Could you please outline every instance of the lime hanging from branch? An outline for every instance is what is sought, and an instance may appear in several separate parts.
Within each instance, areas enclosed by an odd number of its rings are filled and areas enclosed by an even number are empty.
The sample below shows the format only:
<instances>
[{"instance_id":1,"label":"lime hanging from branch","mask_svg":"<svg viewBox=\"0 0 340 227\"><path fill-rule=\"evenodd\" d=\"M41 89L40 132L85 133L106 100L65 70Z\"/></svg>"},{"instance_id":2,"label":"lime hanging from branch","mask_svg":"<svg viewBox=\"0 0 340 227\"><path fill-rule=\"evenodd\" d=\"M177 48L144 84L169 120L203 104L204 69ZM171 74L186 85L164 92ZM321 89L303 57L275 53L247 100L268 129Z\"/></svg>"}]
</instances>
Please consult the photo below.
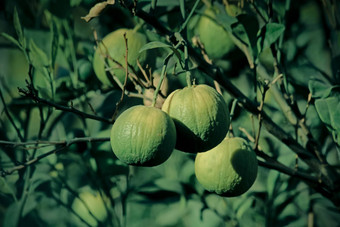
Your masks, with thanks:
<instances>
[{"instance_id":1,"label":"lime hanging from branch","mask_svg":"<svg viewBox=\"0 0 340 227\"><path fill-rule=\"evenodd\" d=\"M176 148L182 151L193 153L202 152L210 149L218 145L225 137L228 131L229 125L229 115L228 108L222 96L213 88L207 85L194 85L176 90L168 96L163 105L162 110L168 113L173 119L175 123L177 132L177 139Z\"/></svg>"},{"instance_id":2,"label":"lime hanging from branch","mask_svg":"<svg viewBox=\"0 0 340 227\"><path fill-rule=\"evenodd\" d=\"M171 118L163 111L154 107L150 107L138 105L130 108L122 113L117 119L112 128L111 133L111 146L114 153L118 159L127 164L141 166L156 166L166 161L170 156L175 146L176 140L176 131L175 126Z\"/></svg>"},{"instance_id":3,"label":"lime hanging from branch","mask_svg":"<svg viewBox=\"0 0 340 227\"><path fill-rule=\"evenodd\" d=\"M257 176L258 164L255 153L249 146L245 139L238 137L226 138L216 147L208 151L197 154L195 161L195 174L198 181L206 190L217 193L217 194L230 197L234 196L238 196L246 192L253 184Z\"/></svg>"}]
</instances>

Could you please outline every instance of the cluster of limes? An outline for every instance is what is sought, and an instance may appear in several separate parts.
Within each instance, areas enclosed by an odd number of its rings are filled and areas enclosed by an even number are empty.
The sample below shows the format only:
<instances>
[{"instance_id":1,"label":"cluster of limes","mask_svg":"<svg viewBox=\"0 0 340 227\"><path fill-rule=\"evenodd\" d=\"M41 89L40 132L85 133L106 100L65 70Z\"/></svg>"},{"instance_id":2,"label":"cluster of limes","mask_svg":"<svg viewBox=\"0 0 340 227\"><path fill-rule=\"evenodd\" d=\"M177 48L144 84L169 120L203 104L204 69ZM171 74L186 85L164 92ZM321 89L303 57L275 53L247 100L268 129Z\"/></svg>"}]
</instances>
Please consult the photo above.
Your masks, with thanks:
<instances>
[{"instance_id":1,"label":"cluster of limes","mask_svg":"<svg viewBox=\"0 0 340 227\"><path fill-rule=\"evenodd\" d=\"M226 196L237 196L248 190L255 181L257 173L257 160L255 154L243 138L226 138L230 122L228 108L222 96L212 87L203 84L189 86L174 91L165 99L161 109L151 106L140 105L131 107L119 115L112 127L111 134L111 147L118 159L127 164L141 166L154 166L159 165L166 161L175 149L182 151L196 154L195 165L195 173L198 180L205 189ZM125 33L128 41L129 51L128 59L129 67L137 70L136 58L139 58L142 62L147 56L139 56L139 49L147 42L144 34L128 29L120 29L105 37L98 46L94 58L94 69L100 81L104 84L109 85L113 75L122 81L125 76L125 47L123 35ZM203 42L204 42L211 57L219 57L225 53L219 53L222 48L215 50L211 46L205 33L200 34ZM212 27L208 16L201 19L198 29L207 31L206 26ZM230 49L233 45L229 45L226 49ZM206 12L210 17L211 11ZM230 39L225 38L230 44Z\"/></svg>"},{"instance_id":2,"label":"cluster of limes","mask_svg":"<svg viewBox=\"0 0 340 227\"><path fill-rule=\"evenodd\" d=\"M176 90L167 97L161 109L155 107L138 105L125 110L116 120L111 131L111 145L114 153L118 159L130 165L147 166L154 166L165 162L170 156L175 148L185 152L196 153L195 168L195 173L198 180L205 189L226 196L237 196L247 191L254 182L257 174L257 160L255 154L243 138L226 138L229 125L229 114L227 106L222 96L213 88L207 85L192 85L192 86Z\"/></svg>"}]
</instances>

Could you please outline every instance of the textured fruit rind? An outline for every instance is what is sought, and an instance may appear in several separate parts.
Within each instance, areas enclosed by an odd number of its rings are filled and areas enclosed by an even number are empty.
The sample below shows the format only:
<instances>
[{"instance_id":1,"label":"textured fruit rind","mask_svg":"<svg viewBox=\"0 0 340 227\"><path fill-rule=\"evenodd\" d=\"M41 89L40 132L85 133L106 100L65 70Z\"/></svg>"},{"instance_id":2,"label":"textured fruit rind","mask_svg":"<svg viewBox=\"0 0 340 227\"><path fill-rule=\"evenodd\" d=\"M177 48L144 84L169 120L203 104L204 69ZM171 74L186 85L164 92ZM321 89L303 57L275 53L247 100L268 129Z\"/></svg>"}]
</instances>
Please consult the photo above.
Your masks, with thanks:
<instances>
[{"instance_id":1,"label":"textured fruit rind","mask_svg":"<svg viewBox=\"0 0 340 227\"><path fill-rule=\"evenodd\" d=\"M117 119L114 124L111 131L111 145L114 153L117 157L119 159L127 164L133 165L152 166L158 165L166 161L170 156L176 143L176 131L175 126L171 118L163 111L154 107L148 107L139 105L130 108L122 113Z\"/></svg>"},{"instance_id":2,"label":"textured fruit rind","mask_svg":"<svg viewBox=\"0 0 340 227\"><path fill-rule=\"evenodd\" d=\"M128 41L128 63L136 70L138 69L137 62L138 58L142 65L145 60L146 60L146 56L145 52L139 54L140 48L147 43L147 39L145 35L141 33L135 31L131 29L122 28L110 33L104 37L102 41L98 46L95 52L93 60L93 65L94 71L100 81L105 85L113 85L108 76L111 76L111 74L105 72L105 61L107 61L109 66L113 73L123 83L125 79L125 62L126 48L124 36L124 33L126 33L126 37ZM108 58L104 58L108 55L114 60L121 64L123 68L113 61Z\"/></svg>"},{"instance_id":3,"label":"textured fruit rind","mask_svg":"<svg viewBox=\"0 0 340 227\"><path fill-rule=\"evenodd\" d=\"M218 59L222 57L235 47L235 46L228 33L221 25L217 24L214 20L216 17L216 10L213 8L209 8L205 10L198 23L196 31L199 36L200 40L203 44L206 51L210 59Z\"/></svg>"},{"instance_id":4,"label":"textured fruit rind","mask_svg":"<svg viewBox=\"0 0 340 227\"><path fill-rule=\"evenodd\" d=\"M193 153L202 152L210 149L216 146L225 138L229 125L229 115L228 108L222 96L212 87L202 84L204 85L195 85L176 90L168 96L163 105L162 110L168 113L175 123L177 132L177 139L176 148L182 151Z\"/></svg>"},{"instance_id":5,"label":"textured fruit rind","mask_svg":"<svg viewBox=\"0 0 340 227\"><path fill-rule=\"evenodd\" d=\"M246 140L238 137L233 138L228 138L224 140L217 146L209 151L197 154L195 161L195 174L198 181L205 189L223 196L238 196L246 192L253 184L257 176L258 164L255 153L250 148Z\"/></svg>"},{"instance_id":6,"label":"textured fruit rind","mask_svg":"<svg viewBox=\"0 0 340 227\"><path fill-rule=\"evenodd\" d=\"M102 221L106 219L108 214L107 213L106 208L104 202L102 198L98 192L94 193L88 192L89 191L85 191L80 193L79 197L80 199L76 198L73 203L72 205L72 209L85 221L90 225L93 226L97 226L98 224L97 220Z\"/></svg>"}]
</instances>

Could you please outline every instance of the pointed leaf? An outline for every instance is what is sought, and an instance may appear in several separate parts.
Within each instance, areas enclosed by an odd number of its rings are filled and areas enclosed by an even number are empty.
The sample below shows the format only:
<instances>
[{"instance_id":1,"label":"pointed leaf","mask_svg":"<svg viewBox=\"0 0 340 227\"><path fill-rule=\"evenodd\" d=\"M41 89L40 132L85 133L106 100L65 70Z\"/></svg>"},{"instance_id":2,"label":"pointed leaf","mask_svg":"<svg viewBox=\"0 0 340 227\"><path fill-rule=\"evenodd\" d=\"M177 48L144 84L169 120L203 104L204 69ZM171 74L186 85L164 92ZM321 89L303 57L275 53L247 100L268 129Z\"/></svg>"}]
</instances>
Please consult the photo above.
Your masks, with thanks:
<instances>
[{"instance_id":1,"label":"pointed leaf","mask_svg":"<svg viewBox=\"0 0 340 227\"><path fill-rule=\"evenodd\" d=\"M313 79L309 81L308 86L309 90L311 93L313 98L318 98L327 97L329 94L332 88L331 86L327 84L323 81L317 79Z\"/></svg>"},{"instance_id":2,"label":"pointed leaf","mask_svg":"<svg viewBox=\"0 0 340 227\"><path fill-rule=\"evenodd\" d=\"M30 40L29 46L30 52L29 54L33 65L36 67L45 67L49 65L49 61L45 52L38 47L33 40Z\"/></svg>"},{"instance_id":3,"label":"pointed leaf","mask_svg":"<svg viewBox=\"0 0 340 227\"><path fill-rule=\"evenodd\" d=\"M283 33L285 29L285 27L283 24L273 23L269 23L265 25L267 26L262 27L259 37L257 41L258 49L261 50L265 49L278 40L279 38Z\"/></svg>"},{"instance_id":4,"label":"pointed leaf","mask_svg":"<svg viewBox=\"0 0 340 227\"><path fill-rule=\"evenodd\" d=\"M57 56L58 49L59 45L59 38L58 31L56 25L53 20L53 22L51 26L52 41L51 52L51 66L54 66Z\"/></svg>"},{"instance_id":5,"label":"pointed leaf","mask_svg":"<svg viewBox=\"0 0 340 227\"><path fill-rule=\"evenodd\" d=\"M285 26L283 24L273 23L268 23L266 26L265 41L266 41L268 46L273 43L282 35L285 29Z\"/></svg>"},{"instance_id":6,"label":"pointed leaf","mask_svg":"<svg viewBox=\"0 0 340 227\"><path fill-rule=\"evenodd\" d=\"M335 97L328 97L330 98L323 99L319 99L315 101L315 106L321 120L328 126L335 130L339 130L340 132L340 122L339 124L340 118L340 102L339 98Z\"/></svg>"},{"instance_id":7,"label":"pointed leaf","mask_svg":"<svg viewBox=\"0 0 340 227\"><path fill-rule=\"evenodd\" d=\"M83 19L87 22L88 22L94 18L99 16L104 9L109 5L111 5L115 4L115 0L107 0L106 2L102 2L98 3L90 9L89 13L85 16L80 18Z\"/></svg>"},{"instance_id":8,"label":"pointed leaf","mask_svg":"<svg viewBox=\"0 0 340 227\"><path fill-rule=\"evenodd\" d=\"M19 42L21 45L24 50L26 48L26 44L25 39L22 28L20 22L17 10L18 9L14 8L13 19L14 26L16 33L18 37Z\"/></svg>"},{"instance_id":9,"label":"pointed leaf","mask_svg":"<svg viewBox=\"0 0 340 227\"><path fill-rule=\"evenodd\" d=\"M1 37L2 36L10 42L17 46L18 48L22 49L21 45L20 44L15 38L11 36L6 33L1 33Z\"/></svg>"},{"instance_id":10,"label":"pointed leaf","mask_svg":"<svg viewBox=\"0 0 340 227\"><path fill-rule=\"evenodd\" d=\"M161 42L157 41L154 41L150 42L144 45L139 51L139 53L142 53L144 51L157 48L168 48L172 49L173 47L171 45Z\"/></svg>"},{"instance_id":11,"label":"pointed leaf","mask_svg":"<svg viewBox=\"0 0 340 227\"><path fill-rule=\"evenodd\" d=\"M181 0L179 1L180 5L180 9L183 20L185 17L185 0Z\"/></svg>"}]
</instances>

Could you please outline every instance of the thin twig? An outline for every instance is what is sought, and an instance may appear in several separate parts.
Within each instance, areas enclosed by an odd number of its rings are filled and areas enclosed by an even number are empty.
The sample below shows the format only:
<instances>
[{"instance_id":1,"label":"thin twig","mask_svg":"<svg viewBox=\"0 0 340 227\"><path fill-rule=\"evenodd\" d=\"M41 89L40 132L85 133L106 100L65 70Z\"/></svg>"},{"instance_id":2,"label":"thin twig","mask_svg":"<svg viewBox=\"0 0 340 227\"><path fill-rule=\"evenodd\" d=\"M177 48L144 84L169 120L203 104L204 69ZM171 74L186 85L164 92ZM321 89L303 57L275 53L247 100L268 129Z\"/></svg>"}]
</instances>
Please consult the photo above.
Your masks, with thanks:
<instances>
[{"instance_id":1,"label":"thin twig","mask_svg":"<svg viewBox=\"0 0 340 227\"><path fill-rule=\"evenodd\" d=\"M260 165L268 168L277 170L281 172L291 176L295 176L303 180L313 183L320 183L318 177L313 176L309 174L301 172L302 171L297 171L297 169L293 169L286 166L268 155L262 151L260 145L259 147L258 145L256 150L254 149L257 155L265 160L265 162L258 160ZM244 133L251 142L255 143L255 140L244 128L240 127L239 130Z\"/></svg>"},{"instance_id":2,"label":"thin twig","mask_svg":"<svg viewBox=\"0 0 340 227\"><path fill-rule=\"evenodd\" d=\"M23 146L27 145L40 143L47 144L61 145L61 146L57 148L31 159L21 164L5 170L1 170L1 176L5 176L8 175L32 165L36 163L42 159L53 154L55 154L65 149L75 143L86 142L103 142L111 140L108 138L97 138L85 137L83 138L77 138L66 141L36 141L22 142L18 142L0 141L0 144L5 144L15 146Z\"/></svg>"},{"instance_id":3,"label":"thin twig","mask_svg":"<svg viewBox=\"0 0 340 227\"><path fill-rule=\"evenodd\" d=\"M79 138L76 138L68 140L56 141L50 141L40 140L32 141L20 142L16 142L0 140L0 144L9 145L13 147L14 148L21 146L25 146L41 144L48 145L66 145L68 146L76 143L87 142L104 142L109 141L109 138L107 137L98 138L88 137L83 137Z\"/></svg>"},{"instance_id":4,"label":"thin twig","mask_svg":"<svg viewBox=\"0 0 340 227\"><path fill-rule=\"evenodd\" d=\"M138 69L139 68L143 75L146 80L148 86L150 86L152 83L149 79L147 75L145 70L144 69L141 65L139 60L138 58L136 62L137 62Z\"/></svg>"},{"instance_id":5,"label":"thin twig","mask_svg":"<svg viewBox=\"0 0 340 227\"><path fill-rule=\"evenodd\" d=\"M23 138L18 127L16 125L11 115L8 110L6 103L3 96L1 88L0 89L0 97L4 107L4 110L10 122L16 131L18 136L21 141L23 141Z\"/></svg>"},{"instance_id":6,"label":"thin twig","mask_svg":"<svg viewBox=\"0 0 340 227\"><path fill-rule=\"evenodd\" d=\"M19 92L25 96L26 97L30 98L38 103L44 104L48 106L54 107L54 108L59 110L73 113L84 118L92 119L95 120L111 124L114 122L112 121L102 117L86 113L76 109L71 105L71 107L61 105L47 100L39 97L33 94L28 90L26 90L19 88Z\"/></svg>"},{"instance_id":7,"label":"thin twig","mask_svg":"<svg viewBox=\"0 0 340 227\"><path fill-rule=\"evenodd\" d=\"M114 113L111 119L111 121L114 121L117 115L119 109L119 105L121 104L124 98L125 92L126 87L129 73L128 68L128 41L126 36L126 32L122 35L124 36L125 46L125 63L126 67L125 68L125 78L120 99L116 104L116 108Z\"/></svg>"},{"instance_id":8,"label":"thin twig","mask_svg":"<svg viewBox=\"0 0 340 227\"><path fill-rule=\"evenodd\" d=\"M258 145L260 137L261 130L262 126L262 114L264 103L264 99L265 101L266 94L269 88L267 84L263 86L263 89L262 96L259 108L258 121L259 121L258 125L259 123L257 134L256 132L256 137L255 141L254 150L256 150L258 149Z\"/></svg>"}]
</instances>

